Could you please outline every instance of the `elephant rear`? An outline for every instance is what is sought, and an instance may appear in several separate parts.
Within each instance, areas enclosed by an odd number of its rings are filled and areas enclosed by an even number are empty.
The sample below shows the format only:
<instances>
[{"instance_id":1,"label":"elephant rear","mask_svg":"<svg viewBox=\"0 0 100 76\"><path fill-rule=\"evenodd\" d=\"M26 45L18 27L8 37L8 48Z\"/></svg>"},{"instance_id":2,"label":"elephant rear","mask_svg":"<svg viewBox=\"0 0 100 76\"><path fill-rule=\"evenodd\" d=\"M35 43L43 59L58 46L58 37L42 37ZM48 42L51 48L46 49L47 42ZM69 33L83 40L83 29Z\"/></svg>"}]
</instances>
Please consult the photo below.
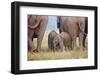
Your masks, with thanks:
<instances>
[{"instance_id":1,"label":"elephant rear","mask_svg":"<svg viewBox=\"0 0 100 76\"><path fill-rule=\"evenodd\" d=\"M87 29L86 29L85 28L87 23L87 18L85 17L71 16L64 16L66 17L62 16L57 18L59 19L59 20L58 24L59 23L58 27L59 26L58 28L60 32L65 32L69 34L71 36L72 40L72 46L74 50L77 46L76 43L77 37L79 37L79 42L80 48L83 48L83 45L85 40L86 32L87 34ZM85 29L86 30L86 31L85 33ZM84 38L84 39L83 40L83 38Z\"/></svg>"}]
</instances>

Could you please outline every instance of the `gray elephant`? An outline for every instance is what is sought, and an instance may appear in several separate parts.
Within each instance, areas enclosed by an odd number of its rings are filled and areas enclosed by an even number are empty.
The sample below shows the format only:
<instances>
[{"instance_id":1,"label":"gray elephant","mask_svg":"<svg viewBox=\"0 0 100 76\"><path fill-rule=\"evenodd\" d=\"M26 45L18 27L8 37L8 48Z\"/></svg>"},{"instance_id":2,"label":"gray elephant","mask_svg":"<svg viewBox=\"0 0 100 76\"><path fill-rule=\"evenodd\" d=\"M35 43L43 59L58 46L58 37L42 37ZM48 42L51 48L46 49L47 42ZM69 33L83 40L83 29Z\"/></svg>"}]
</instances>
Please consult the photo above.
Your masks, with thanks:
<instances>
[{"instance_id":1,"label":"gray elephant","mask_svg":"<svg viewBox=\"0 0 100 76\"><path fill-rule=\"evenodd\" d=\"M88 32L88 17L86 17L85 20L85 28L84 32L87 34L85 35L84 33L83 39L83 47L86 48L86 39Z\"/></svg>"},{"instance_id":2,"label":"gray elephant","mask_svg":"<svg viewBox=\"0 0 100 76\"><path fill-rule=\"evenodd\" d=\"M58 26L57 26L59 30L60 34L61 32L65 32L69 33L70 37L71 35L72 41L72 48L75 49L76 47L76 38L79 37L79 42L80 48L83 48L83 39L86 34L84 31L85 30L86 22L85 24L86 20L86 17L80 17L72 16L74 17L70 16L67 16L63 17L65 16L61 17L63 16L59 16L57 17L58 21L57 19L58 23L57 21Z\"/></svg>"},{"instance_id":3,"label":"gray elephant","mask_svg":"<svg viewBox=\"0 0 100 76\"><path fill-rule=\"evenodd\" d=\"M62 38L65 49L66 50L72 50L72 40L70 35L66 32L61 32L60 35Z\"/></svg>"},{"instance_id":4,"label":"gray elephant","mask_svg":"<svg viewBox=\"0 0 100 76\"><path fill-rule=\"evenodd\" d=\"M61 50L62 51L67 50L71 50L72 48L72 41L70 35L66 32L62 32L56 36L53 41L54 49L57 50Z\"/></svg>"},{"instance_id":5,"label":"gray elephant","mask_svg":"<svg viewBox=\"0 0 100 76\"><path fill-rule=\"evenodd\" d=\"M58 35L54 37L53 44L54 50L57 51L64 51L65 49L63 41L63 39L60 35L59 33Z\"/></svg>"},{"instance_id":6,"label":"gray elephant","mask_svg":"<svg viewBox=\"0 0 100 76\"><path fill-rule=\"evenodd\" d=\"M41 49L41 45L45 31L47 26L48 20L48 16L39 16L35 15L37 16L33 15L28 15L28 51L31 51L29 50L34 51L40 51ZM34 47L33 42L34 38L37 38L37 48Z\"/></svg>"},{"instance_id":7,"label":"gray elephant","mask_svg":"<svg viewBox=\"0 0 100 76\"><path fill-rule=\"evenodd\" d=\"M54 30L52 31L48 34L48 46L50 50L54 51L54 47L53 42L55 36L57 36L57 34Z\"/></svg>"}]
</instances>

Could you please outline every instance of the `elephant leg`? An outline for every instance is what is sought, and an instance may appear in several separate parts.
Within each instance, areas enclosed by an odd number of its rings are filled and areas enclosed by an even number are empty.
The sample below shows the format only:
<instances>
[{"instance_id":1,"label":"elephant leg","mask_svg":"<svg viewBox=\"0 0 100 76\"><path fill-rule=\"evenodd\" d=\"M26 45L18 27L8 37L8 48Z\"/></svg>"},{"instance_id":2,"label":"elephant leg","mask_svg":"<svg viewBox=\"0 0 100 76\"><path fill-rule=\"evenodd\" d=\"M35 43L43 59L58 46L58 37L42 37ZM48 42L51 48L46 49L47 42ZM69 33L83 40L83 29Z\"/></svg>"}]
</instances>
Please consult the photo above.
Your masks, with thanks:
<instances>
[{"instance_id":1,"label":"elephant leg","mask_svg":"<svg viewBox=\"0 0 100 76\"><path fill-rule=\"evenodd\" d=\"M69 49L72 50L72 41L69 45Z\"/></svg>"},{"instance_id":2,"label":"elephant leg","mask_svg":"<svg viewBox=\"0 0 100 76\"><path fill-rule=\"evenodd\" d=\"M66 47L64 45L62 40L60 43L61 52L62 51L64 51Z\"/></svg>"},{"instance_id":3,"label":"elephant leg","mask_svg":"<svg viewBox=\"0 0 100 76\"><path fill-rule=\"evenodd\" d=\"M83 40L83 47L85 48L86 47L85 43L86 39L86 35L84 35Z\"/></svg>"},{"instance_id":4,"label":"elephant leg","mask_svg":"<svg viewBox=\"0 0 100 76\"><path fill-rule=\"evenodd\" d=\"M35 47L33 43L31 38L28 38L28 50L32 51L33 49L34 51Z\"/></svg>"},{"instance_id":5,"label":"elephant leg","mask_svg":"<svg viewBox=\"0 0 100 76\"><path fill-rule=\"evenodd\" d=\"M53 48L51 40L51 38L49 38L48 41L48 46L51 51Z\"/></svg>"},{"instance_id":6,"label":"elephant leg","mask_svg":"<svg viewBox=\"0 0 100 76\"><path fill-rule=\"evenodd\" d=\"M83 34L81 32L79 35L79 45L81 50L83 50Z\"/></svg>"},{"instance_id":7,"label":"elephant leg","mask_svg":"<svg viewBox=\"0 0 100 76\"><path fill-rule=\"evenodd\" d=\"M30 51L32 47L31 41L28 39L28 51Z\"/></svg>"},{"instance_id":8,"label":"elephant leg","mask_svg":"<svg viewBox=\"0 0 100 76\"><path fill-rule=\"evenodd\" d=\"M66 45L65 50L68 51L68 46L67 47Z\"/></svg>"},{"instance_id":9,"label":"elephant leg","mask_svg":"<svg viewBox=\"0 0 100 76\"><path fill-rule=\"evenodd\" d=\"M41 34L37 39L37 51L40 51L41 50L41 46L44 34Z\"/></svg>"},{"instance_id":10,"label":"elephant leg","mask_svg":"<svg viewBox=\"0 0 100 76\"><path fill-rule=\"evenodd\" d=\"M71 50L71 48L69 44L67 47L68 50Z\"/></svg>"},{"instance_id":11,"label":"elephant leg","mask_svg":"<svg viewBox=\"0 0 100 76\"><path fill-rule=\"evenodd\" d=\"M35 50L40 51L41 50L41 46L42 40L40 35L37 39L37 49Z\"/></svg>"},{"instance_id":12,"label":"elephant leg","mask_svg":"<svg viewBox=\"0 0 100 76\"><path fill-rule=\"evenodd\" d=\"M46 28L47 25L43 22L41 22L40 27L39 34L37 40L37 51L40 51L41 50L41 46L43 38Z\"/></svg>"},{"instance_id":13,"label":"elephant leg","mask_svg":"<svg viewBox=\"0 0 100 76\"><path fill-rule=\"evenodd\" d=\"M54 45L52 41L51 46L51 51L56 51L54 49Z\"/></svg>"},{"instance_id":14,"label":"elephant leg","mask_svg":"<svg viewBox=\"0 0 100 76\"><path fill-rule=\"evenodd\" d=\"M73 39L72 43L72 47L74 51L76 48L76 37L77 36L73 37L72 41Z\"/></svg>"}]
</instances>

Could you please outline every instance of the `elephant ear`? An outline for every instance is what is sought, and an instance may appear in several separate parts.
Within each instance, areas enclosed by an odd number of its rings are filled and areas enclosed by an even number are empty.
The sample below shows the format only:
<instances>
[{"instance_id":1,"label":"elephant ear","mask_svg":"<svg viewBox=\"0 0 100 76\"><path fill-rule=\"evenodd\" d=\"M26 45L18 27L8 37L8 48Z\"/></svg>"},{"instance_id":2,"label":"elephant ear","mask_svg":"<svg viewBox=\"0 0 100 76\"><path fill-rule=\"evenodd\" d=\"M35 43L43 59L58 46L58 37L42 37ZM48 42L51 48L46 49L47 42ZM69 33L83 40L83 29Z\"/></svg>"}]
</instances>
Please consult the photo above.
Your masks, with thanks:
<instances>
[{"instance_id":1,"label":"elephant ear","mask_svg":"<svg viewBox=\"0 0 100 76\"><path fill-rule=\"evenodd\" d=\"M34 29L39 26L39 24L41 20L41 18L37 16L35 25L28 25L28 28L33 29Z\"/></svg>"}]
</instances>

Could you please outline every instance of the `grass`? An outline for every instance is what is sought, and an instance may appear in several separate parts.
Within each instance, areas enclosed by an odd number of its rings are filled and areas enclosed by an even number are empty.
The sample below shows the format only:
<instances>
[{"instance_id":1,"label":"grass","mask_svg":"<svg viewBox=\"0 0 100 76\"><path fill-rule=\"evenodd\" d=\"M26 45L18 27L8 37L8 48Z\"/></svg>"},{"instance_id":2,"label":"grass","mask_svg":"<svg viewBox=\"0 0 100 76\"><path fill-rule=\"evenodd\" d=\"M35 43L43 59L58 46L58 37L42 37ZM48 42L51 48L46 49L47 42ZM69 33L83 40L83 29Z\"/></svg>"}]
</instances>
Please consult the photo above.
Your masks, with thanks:
<instances>
[{"instance_id":1,"label":"grass","mask_svg":"<svg viewBox=\"0 0 100 76\"><path fill-rule=\"evenodd\" d=\"M41 49L42 48L40 52L28 52L28 59L29 61L36 60L51 60L64 59L83 59L88 58L88 52L86 48L83 50L78 49L80 48L76 48L76 50L71 50L67 51L69 50L65 51L60 52L62 51L56 51L54 52L48 49L48 33L45 33L42 43ZM35 47L36 45L36 38L34 41ZM78 41L77 42L78 44Z\"/></svg>"},{"instance_id":2,"label":"grass","mask_svg":"<svg viewBox=\"0 0 100 76\"><path fill-rule=\"evenodd\" d=\"M43 52L35 53L29 52L28 55L28 60L50 60L63 59L80 59L87 58L87 51L83 51L77 50L78 51L73 50L75 51L71 51L57 52Z\"/></svg>"}]
</instances>

